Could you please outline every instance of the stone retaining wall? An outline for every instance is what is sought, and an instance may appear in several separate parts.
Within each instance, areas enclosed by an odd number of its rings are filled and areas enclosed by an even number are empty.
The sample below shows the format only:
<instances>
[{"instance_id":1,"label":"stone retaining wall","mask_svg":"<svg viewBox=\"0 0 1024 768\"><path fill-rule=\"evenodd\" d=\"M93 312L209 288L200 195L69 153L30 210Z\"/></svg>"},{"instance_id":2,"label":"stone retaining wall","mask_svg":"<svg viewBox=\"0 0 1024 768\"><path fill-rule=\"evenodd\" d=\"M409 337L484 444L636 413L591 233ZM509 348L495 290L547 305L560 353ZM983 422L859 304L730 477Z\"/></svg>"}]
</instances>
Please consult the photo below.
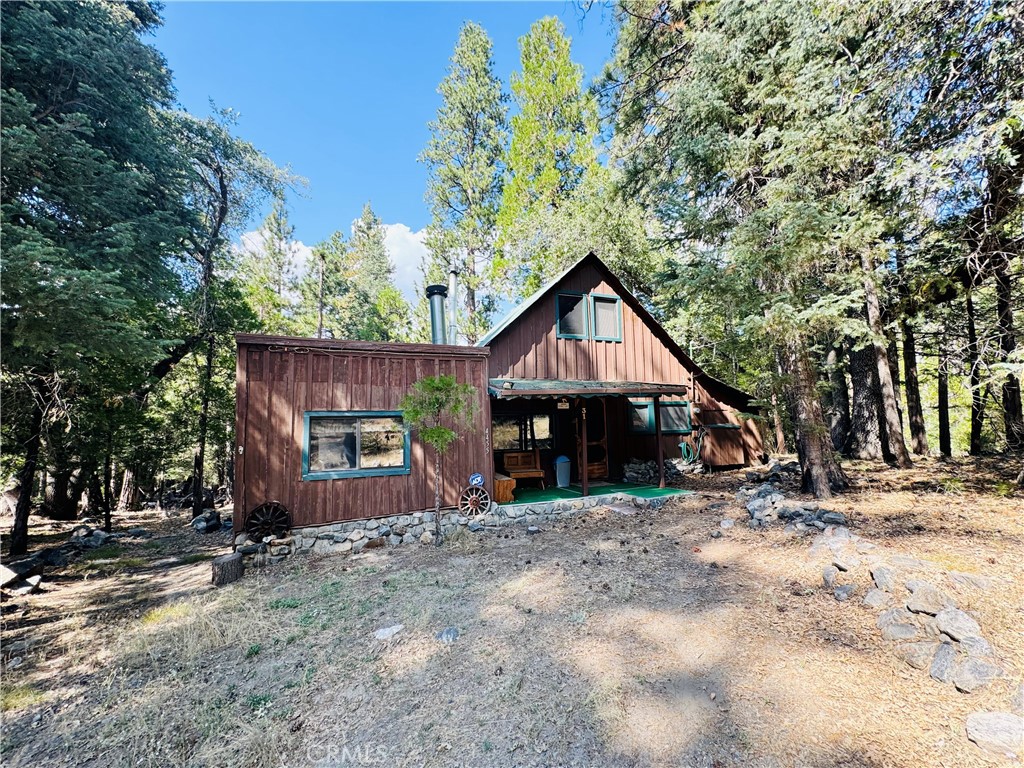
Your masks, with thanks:
<instances>
[{"instance_id":1,"label":"stone retaining wall","mask_svg":"<svg viewBox=\"0 0 1024 768\"><path fill-rule=\"evenodd\" d=\"M243 531L235 536L235 549L243 554L246 565L263 565L276 563L295 553L332 554L354 554L366 549L395 546L419 542L426 544L433 543L434 511L427 511L373 519L343 522L315 527L295 528L284 538L252 542ZM447 536L460 527L473 532L515 524L533 525L572 517L588 509L611 504L626 504L641 508L658 508L671 496L645 500L622 492L576 499L526 504L492 505L488 512L471 518L450 510L442 513L442 530Z\"/></svg>"}]
</instances>

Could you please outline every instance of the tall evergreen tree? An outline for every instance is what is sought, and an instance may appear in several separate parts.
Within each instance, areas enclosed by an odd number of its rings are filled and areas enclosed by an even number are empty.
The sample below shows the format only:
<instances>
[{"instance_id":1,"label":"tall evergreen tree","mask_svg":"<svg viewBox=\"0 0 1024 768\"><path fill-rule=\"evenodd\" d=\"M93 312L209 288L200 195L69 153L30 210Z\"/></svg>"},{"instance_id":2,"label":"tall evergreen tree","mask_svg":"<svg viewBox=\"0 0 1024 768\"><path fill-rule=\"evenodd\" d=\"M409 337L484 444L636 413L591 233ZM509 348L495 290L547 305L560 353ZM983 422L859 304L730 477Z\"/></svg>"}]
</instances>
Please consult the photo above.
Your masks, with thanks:
<instances>
[{"instance_id":1,"label":"tall evergreen tree","mask_svg":"<svg viewBox=\"0 0 1024 768\"><path fill-rule=\"evenodd\" d=\"M355 337L366 340L399 341L407 337L409 325L409 312L407 302L394 285L393 279L395 270L385 243L386 231L381 221L368 202L364 207L361 217L353 222L349 248L350 279L355 295L355 302L360 309L355 326Z\"/></svg>"},{"instance_id":2,"label":"tall evergreen tree","mask_svg":"<svg viewBox=\"0 0 1024 768\"><path fill-rule=\"evenodd\" d=\"M503 180L503 159L507 137L507 106L501 83L494 73L491 41L482 27L468 21L462 28L447 73L437 90L443 99L435 121L430 122L431 138L419 159L427 165L429 174L426 196L433 217L426 236L431 260L424 268L431 281L444 280L453 267L459 275L459 290L464 314L456 320L459 332L472 344L487 330L495 302L490 277L496 238L496 222Z\"/></svg>"},{"instance_id":3,"label":"tall evergreen tree","mask_svg":"<svg viewBox=\"0 0 1024 768\"><path fill-rule=\"evenodd\" d=\"M556 263L546 242L553 213L568 202L597 164L596 140L598 135L597 105L594 96L583 87L583 68L571 60L571 43L561 22L556 17L546 17L533 24L528 34L519 39L521 70L513 75L511 89L518 112L511 118L511 139L506 158L507 176L498 217L501 253L495 264L496 272L521 291L527 293L565 264Z\"/></svg>"},{"instance_id":4,"label":"tall evergreen tree","mask_svg":"<svg viewBox=\"0 0 1024 768\"><path fill-rule=\"evenodd\" d=\"M289 223L286 209L282 200L277 200L258 232L259 241L255 247L244 251L241 256L240 275L247 299L265 332L282 334L292 330L290 300L287 291L293 281L294 257L294 227Z\"/></svg>"},{"instance_id":5,"label":"tall evergreen tree","mask_svg":"<svg viewBox=\"0 0 1024 768\"><path fill-rule=\"evenodd\" d=\"M299 298L295 319L297 333L322 338L353 338L356 334L359 318L364 310L357 304L358 296L353 284L349 256L349 246L343 233L339 231L313 248L311 260L296 285Z\"/></svg>"},{"instance_id":6,"label":"tall evergreen tree","mask_svg":"<svg viewBox=\"0 0 1024 768\"><path fill-rule=\"evenodd\" d=\"M385 243L385 228L368 201L364 206L361 216L352 223L352 233L349 243L349 255L355 288L374 300L382 289L391 284L394 274L394 267Z\"/></svg>"},{"instance_id":7,"label":"tall evergreen tree","mask_svg":"<svg viewBox=\"0 0 1024 768\"><path fill-rule=\"evenodd\" d=\"M11 554L24 553L33 485L48 422L77 427L131 393L163 351L167 328L160 325L161 309L177 302L176 256L189 216L182 194L182 162L161 112L172 102L170 75L160 54L142 40L161 23L156 6L146 3L32 3L5 4L0 49L4 162L0 201L4 237L0 310L3 367L5 464L15 457L21 488L11 540ZM97 423L104 446L110 430Z\"/></svg>"}]
</instances>

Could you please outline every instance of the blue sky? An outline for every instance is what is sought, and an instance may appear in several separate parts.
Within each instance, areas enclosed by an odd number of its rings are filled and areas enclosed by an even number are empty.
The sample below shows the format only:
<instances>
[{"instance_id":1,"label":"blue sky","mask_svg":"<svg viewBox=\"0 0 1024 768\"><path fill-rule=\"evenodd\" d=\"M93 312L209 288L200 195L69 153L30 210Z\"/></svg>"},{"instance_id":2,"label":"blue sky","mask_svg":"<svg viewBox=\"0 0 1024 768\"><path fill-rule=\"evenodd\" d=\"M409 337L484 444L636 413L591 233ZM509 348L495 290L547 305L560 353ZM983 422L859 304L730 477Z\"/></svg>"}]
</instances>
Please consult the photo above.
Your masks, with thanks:
<instances>
[{"instance_id":1,"label":"blue sky","mask_svg":"<svg viewBox=\"0 0 1024 768\"><path fill-rule=\"evenodd\" d=\"M443 77L462 22L470 19L480 23L493 38L496 70L506 85L519 64L517 41L538 17L559 15L573 41L573 58L583 66L588 81L601 72L613 44L610 12L599 6L584 14L575 2L552 2L404 3L286 2L167 2L164 11L165 24L152 41L168 60L181 104L195 114L206 115L211 98L219 107L230 107L242 114L238 132L280 165L287 165L310 182L303 194L290 197L290 215L298 240L310 246L337 229L346 230L368 199L389 229L389 246L397 265L399 286L409 294L422 250L419 233L430 219L423 197L427 173L416 158L428 139L427 122L434 118L440 99L435 90Z\"/></svg>"}]
</instances>

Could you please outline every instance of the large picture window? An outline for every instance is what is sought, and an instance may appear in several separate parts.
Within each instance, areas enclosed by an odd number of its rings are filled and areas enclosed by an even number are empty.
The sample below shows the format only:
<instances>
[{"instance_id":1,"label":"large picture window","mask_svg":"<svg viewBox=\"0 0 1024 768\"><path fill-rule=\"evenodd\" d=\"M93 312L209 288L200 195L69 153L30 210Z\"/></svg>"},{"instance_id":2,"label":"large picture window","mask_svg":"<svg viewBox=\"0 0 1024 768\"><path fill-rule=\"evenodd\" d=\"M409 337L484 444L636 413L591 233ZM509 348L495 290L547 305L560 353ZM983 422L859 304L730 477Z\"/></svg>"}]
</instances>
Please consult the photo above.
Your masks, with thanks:
<instances>
[{"instance_id":1,"label":"large picture window","mask_svg":"<svg viewBox=\"0 0 1024 768\"><path fill-rule=\"evenodd\" d=\"M587 301L585 295L573 293L558 293L556 297L556 329L558 338L587 339L588 335Z\"/></svg>"},{"instance_id":2,"label":"large picture window","mask_svg":"<svg viewBox=\"0 0 1024 768\"><path fill-rule=\"evenodd\" d=\"M304 480L328 479L345 477L405 474L410 471L409 434L403 423L400 412L385 411L333 412L318 411L305 413L302 476Z\"/></svg>"},{"instance_id":3,"label":"large picture window","mask_svg":"<svg viewBox=\"0 0 1024 768\"><path fill-rule=\"evenodd\" d=\"M689 403L685 401L666 401L660 403L661 421L661 430L663 434L688 434L692 432L691 412ZM646 401L630 400L630 431L641 434L655 434L654 407L653 401Z\"/></svg>"},{"instance_id":4,"label":"large picture window","mask_svg":"<svg viewBox=\"0 0 1024 768\"><path fill-rule=\"evenodd\" d=\"M592 304L593 336L594 340L622 342L621 300L616 296L592 294L591 298Z\"/></svg>"}]
</instances>

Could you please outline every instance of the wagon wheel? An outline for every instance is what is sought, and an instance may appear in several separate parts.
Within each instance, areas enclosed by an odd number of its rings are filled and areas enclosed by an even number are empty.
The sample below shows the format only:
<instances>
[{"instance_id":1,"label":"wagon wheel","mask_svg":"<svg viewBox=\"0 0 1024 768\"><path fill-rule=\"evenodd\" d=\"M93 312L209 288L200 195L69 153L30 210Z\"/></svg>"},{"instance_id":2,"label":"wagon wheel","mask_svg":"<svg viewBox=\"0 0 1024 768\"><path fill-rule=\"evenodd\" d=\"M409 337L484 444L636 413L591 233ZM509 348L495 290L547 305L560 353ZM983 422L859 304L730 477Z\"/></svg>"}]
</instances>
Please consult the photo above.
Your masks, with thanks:
<instances>
[{"instance_id":1,"label":"wagon wheel","mask_svg":"<svg viewBox=\"0 0 1024 768\"><path fill-rule=\"evenodd\" d=\"M472 486L465 489L460 496L458 508L463 515L476 515L487 511L490 505L490 499L489 495L485 489L481 487Z\"/></svg>"},{"instance_id":2,"label":"wagon wheel","mask_svg":"<svg viewBox=\"0 0 1024 768\"><path fill-rule=\"evenodd\" d=\"M273 501L264 503L253 510L248 517L245 524L245 529L249 539L255 542L262 542L265 537L270 536L278 539L290 528L290 521L288 511L280 502Z\"/></svg>"}]
</instances>

